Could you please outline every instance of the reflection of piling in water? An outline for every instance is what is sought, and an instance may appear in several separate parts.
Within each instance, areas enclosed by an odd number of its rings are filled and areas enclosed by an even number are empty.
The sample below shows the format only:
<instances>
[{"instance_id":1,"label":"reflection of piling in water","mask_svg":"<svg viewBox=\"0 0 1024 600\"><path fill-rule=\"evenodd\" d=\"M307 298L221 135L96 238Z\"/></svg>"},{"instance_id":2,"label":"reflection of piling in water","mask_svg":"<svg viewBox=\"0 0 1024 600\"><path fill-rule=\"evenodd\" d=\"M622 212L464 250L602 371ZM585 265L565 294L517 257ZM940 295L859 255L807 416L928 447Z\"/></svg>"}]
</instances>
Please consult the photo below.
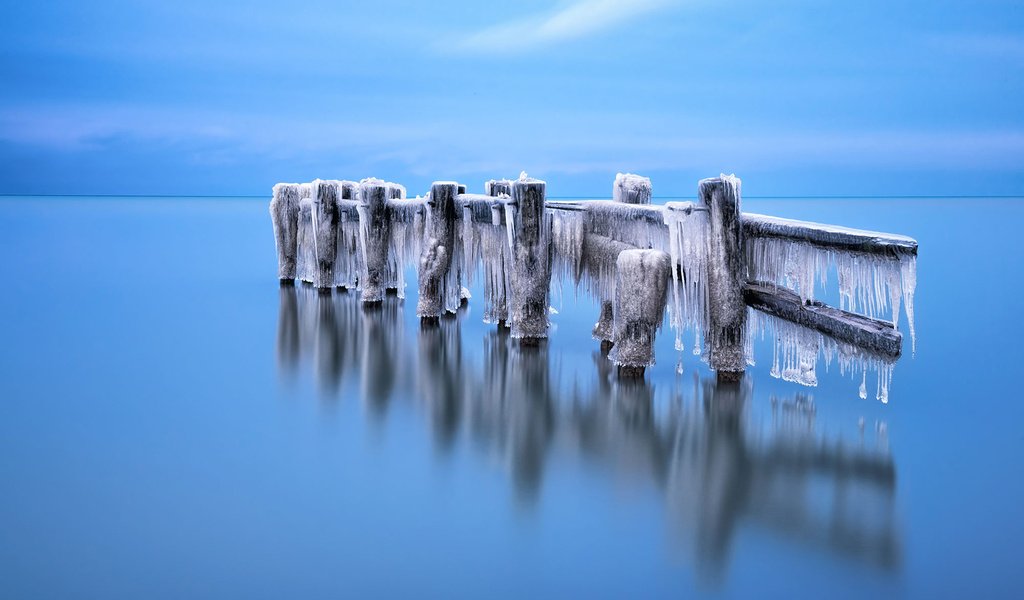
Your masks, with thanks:
<instances>
[{"instance_id":1,"label":"reflection of piling in water","mask_svg":"<svg viewBox=\"0 0 1024 600\"><path fill-rule=\"evenodd\" d=\"M277 339L277 353L279 369L287 373L294 373L297 369L299 362L301 346L299 336L297 292L293 282L282 280L279 293L279 309Z\"/></svg>"},{"instance_id":2,"label":"reflection of piling in water","mask_svg":"<svg viewBox=\"0 0 1024 600\"><path fill-rule=\"evenodd\" d=\"M662 492L675 540L691 550L703 576L714 581L726 570L738 529L751 522L774 534L887 569L899 567L901 554L894 504L895 468L888 447L849 446L816 430L813 400L802 394L771 400L772 417L765 432L752 418L753 376L733 382L693 379L693 384L658 390L645 379L625 380L615 377L611 361L595 353L597 373L563 379L544 344L536 348L513 343L506 329L487 331L481 355L462 346L460 315L421 323L416 344L405 338L400 300L389 295L378 310L362 311L357 296L334 295L333 310L324 312L314 288L300 287L282 290L277 344L280 365L313 354L316 369L339 368L329 376L336 381L355 375L369 414L379 418L392 398L422 398L440 455L451 452L460 434L470 436L475 450L497 458L508 469L518 497L530 503L540 495L553 453L570 449L563 459L578 457L592 466L616 473L615 481L631 485L653 485ZM333 335L318 331L324 327L344 332L334 363L322 359Z\"/></svg>"}]
</instances>

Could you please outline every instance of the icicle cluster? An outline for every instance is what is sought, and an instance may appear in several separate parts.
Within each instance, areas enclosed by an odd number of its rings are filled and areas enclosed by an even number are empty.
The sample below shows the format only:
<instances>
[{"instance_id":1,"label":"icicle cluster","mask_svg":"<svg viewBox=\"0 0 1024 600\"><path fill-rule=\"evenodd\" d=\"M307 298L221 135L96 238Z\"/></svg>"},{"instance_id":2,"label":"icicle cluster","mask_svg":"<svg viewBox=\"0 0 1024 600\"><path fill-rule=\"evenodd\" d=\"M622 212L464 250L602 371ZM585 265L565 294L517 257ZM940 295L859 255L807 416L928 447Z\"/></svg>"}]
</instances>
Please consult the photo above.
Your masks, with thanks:
<instances>
[{"instance_id":1,"label":"icicle cluster","mask_svg":"<svg viewBox=\"0 0 1024 600\"><path fill-rule=\"evenodd\" d=\"M805 302L814 299L816 285L824 288L830 270L834 267L838 277L841 309L876 318L890 317L894 327L898 327L901 303L907 315L912 342L912 346L916 347L913 308L913 296L916 285L916 257L908 254L884 255L821 247L803 241L770 237L751 237L746 240L748 279L787 287L800 295Z\"/></svg>"},{"instance_id":2,"label":"icicle cluster","mask_svg":"<svg viewBox=\"0 0 1024 600\"><path fill-rule=\"evenodd\" d=\"M771 339L773 343L773 361L770 373L773 377L807 386L817 386L817 365L820 358L824 358L826 370L830 367L833 361L837 362L841 375L848 375L855 380L859 374L861 380L859 394L862 399L867 397L867 373L872 370L876 379L875 397L884 403L888 401L888 394L893 372L894 363L892 359L876 355L855 346L840 342L819 332L753 309L748 309L748 333L746 339L746 351L748 363L753 365L753 344L755 339Z\"/></svg>"},{"instance_id":3,"label":"icicle cluster","mask_svg":"<svg viewBox=\"0 0 1024 600\"><path fill-rule=\"evenodd\" d=\"M680 207L680 209L667 208L664 213L669 237L669 252L673 263L672 273L673 283L670 293L670 324L676 335L676 350L684 351L683 332L688 329L694 333L693 354L701 354L701 339L706 325L708 295L706 286L708 218L707 212Z\"/></svg>"},{"instance_id":4,"label":"icicle cluster","mask_svg":"<svg viewBox=\"0 0 1024 600\"><path fill-rule=\"evenodd\" d=\"M472 283L482 274L484 287L484 311L483 322L492 324L508 320L508 299L511 288L510 273L511 275L510 248L507 238L506 226L502 224L500 213L492 213L492 223L474 222L469 208L464 210L462 236L467 282Z\"/></svg>"}]
</instances>

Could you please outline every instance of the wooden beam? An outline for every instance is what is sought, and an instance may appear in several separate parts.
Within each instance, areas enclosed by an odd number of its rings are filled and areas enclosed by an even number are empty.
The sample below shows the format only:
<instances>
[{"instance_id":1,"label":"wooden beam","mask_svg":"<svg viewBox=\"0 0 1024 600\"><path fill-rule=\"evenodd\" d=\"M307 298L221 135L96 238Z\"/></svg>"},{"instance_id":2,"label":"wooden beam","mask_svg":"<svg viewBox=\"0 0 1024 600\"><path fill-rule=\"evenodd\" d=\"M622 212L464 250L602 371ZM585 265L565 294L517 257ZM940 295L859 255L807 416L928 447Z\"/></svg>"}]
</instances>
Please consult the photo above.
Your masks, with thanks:
<instances>
[{"instance_id":1,"label":"wooden beam","mask_svg":"<svg viewBox=\"0 0 1024 600\"><path fill-rule=\"evenodd\" d=\"M891 322L879 320L838 309L816 301L802 302L799 296L791 290L768 283L748 281L743 290L744 299L747 305L772 315L818 331L835 339L867 350L881 356L896 359L902 354L902 334L893 327Z\"/></svg>"},{"instance_id":2,"label":"wooden beam","mask_svg":"<svg viewBox=\"0 0 1024 600\"><path fill-rule=\"evenodd\" d=\"M825 248L889 255L890 256L904 254L917 256L918 243L915 239L905 236L781 218L751 213L743 213L741 221L745 235L749 237L771 237L803 242Z\"/></svg>"}]
</instances>

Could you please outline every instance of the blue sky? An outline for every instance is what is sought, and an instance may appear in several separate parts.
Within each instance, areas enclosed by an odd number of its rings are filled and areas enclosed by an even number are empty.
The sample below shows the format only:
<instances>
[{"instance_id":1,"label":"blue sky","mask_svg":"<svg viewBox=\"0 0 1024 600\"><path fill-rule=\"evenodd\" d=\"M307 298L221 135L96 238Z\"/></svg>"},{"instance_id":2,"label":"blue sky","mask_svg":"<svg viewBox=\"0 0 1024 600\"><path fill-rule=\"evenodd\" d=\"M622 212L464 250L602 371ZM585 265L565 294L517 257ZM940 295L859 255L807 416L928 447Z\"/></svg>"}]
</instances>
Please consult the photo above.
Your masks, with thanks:
<instances>
[{"instance_id":1,"label":"blue sky","mask_svg":"<svg viewBox=\"0 0 1024 600\"><path fill-rule=\"evenodd\" d=\"M596 0L438 3L384 0L369 2L158 1L22 2L5 1L0 50L0 193L267 194L273 182L375 176L405 183L414 194L436 179L458 179L479 190L484 179L517 175L522 169L549 182L549 195L608 195L617 170L651 175L657 196L693 196L698 178L735 171L748 195L915 195L1024 194L1024 13L1018 1L898 2Z\"/></svg>"}]
</instances>

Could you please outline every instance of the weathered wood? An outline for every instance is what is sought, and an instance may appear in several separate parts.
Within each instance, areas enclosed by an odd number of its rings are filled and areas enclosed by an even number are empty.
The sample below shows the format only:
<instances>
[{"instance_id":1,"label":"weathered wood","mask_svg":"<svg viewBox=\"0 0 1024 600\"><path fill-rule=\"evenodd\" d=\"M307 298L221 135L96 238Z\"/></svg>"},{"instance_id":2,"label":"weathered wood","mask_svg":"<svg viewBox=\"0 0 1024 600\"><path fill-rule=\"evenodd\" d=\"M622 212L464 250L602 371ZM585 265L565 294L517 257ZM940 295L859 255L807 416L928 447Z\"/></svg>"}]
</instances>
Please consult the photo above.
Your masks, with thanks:
<instances>
[{"instance_id":1,"label":"weathered wood","mask_svg":"<svg viewBox=\"0 0 1024 600\"><path fill-rule=\"evenodd\" d=\"M584 246L582 251L583 261L583 268L588 270L596 278L600 276L601 265L616 264L619 255L624 251L636 249L636 247L626 243L601 235L591 233L584 236ZM609 344L614 344L614 298L601 298L600 303L600 311L598 319L592 331L592 336L596 339Z\"/></svg>"},{"instance_id":2,"label":"weathered wood","mask_svg":"<svg viewBox=\"0 0 1024 600\"><path fill-rule=\"evenodd\" d=\"M743 288L746 272L743 232L740 223L741 184L739 178L724 176L701 180L698 186L698 200L709 209L707 284L708 296L708 320L705 337L709 366L720 373L741 373L745 368L744 338L746 326L746 308L743 298Z\"/></svg>"},{"instance_id":3,"label":"weathered wood","mask_svg":"<svg viewBox=\"0 0 1024 600\"><path fill-rule=\"evenodd\" d=\"M427 203L428 208L419 265L419 297L417 307L417 315L422 318L438 318L448 309L454 310L446 301L452 292L448 288L454 285L449 279L455 245L457 210L455 199L457 194L458 184L454 182L434 182ZM453 292L457 295L460 290Z\"/></svg>"},{"instance_id":4,"label":"weathered wood","mask_svg":"<svg viewBox=\"0 0 1024 600\"><path fill-rule=\"evenodd\" d=\"M270 205L270 212L274 231L276 248L278 257L278 276L281 281L294 280L296 276L296 268L299 216L299 203L301 199L301 184L280 183L273 186L273 195Z\"/></svg>"},{"instance_id":5,"label":"weathered wood","mask_svg":"<svg viewBox=\"0 0 1024 600\"><path fill-rule=\"evenodd\" d=\"M803 242L825 248L836 249L893 256L902 254L917 255L918 244L916 240L906 236L854 229L837 226L774 217L752 213L744 213L741 218L744 234L749 237L771 237Z\"/></svg>"},{"instance_id":6,"label":"weathered wood","mask_svg":"<svg viewBox=\"0 0 1024 600\"><path fill-rule=\"evenodd\" d=\"M371 180L362 182L359 189L360 205L359 209L360 225L360 235L364 258L363 274L361 283L362 302L367 303L378 303L383 300L388 271L388 255L391 233L391 220L388 208L388 199L394 188L384 182Z\"/></svg>"},{"instance_id":7,"label":"weathered wood","mask_svg":"<svg viewBox=\"0 0 1024 600\"><path fill-rule=\"evenodd\" d=\"M630 204L650 204L652 197L652 186L649 178L633 174L628 174L619 173L616 176L613 186L613 200L619 202Z\"/></svg>"},{"instance_id":8,"label":"weathered wood","mask_svg":"<svg viewBox=\"0 0 1024 600\"><path fill-rule=\"evenodd\" d=\"M654 342L656 333L662 322L667 299L668 286L671 275L671 259L668 254L658 250L625 250L619 254L616 263L617 268L614 313L614 346L610 356L620 369L620 374L635 375L654 363ZM622 367L628 368L623 374Z\"/></svg>"},{"instance_id":9,"label":"weathered wood","mask_svg":"<svg viewBox=\"0 0 1024 600\"><path fill-rule=\"evenodd\" d=\"M744 299L747 305L766 313L818 331L839 341L859 347L884 357L895 359L902 354L902 335L891 323L838 309L816 301L803 302L797 294L786 288L763 282L749 282L744 287Z\"/></svg>"},{"instance_id":10,"label":"weathered wood","mask_svg":"<svg viewBox=\"0 0 1024 600\"><path fill-rule=\"evenodd\" d=\"M314 273L314 283L317 288L326 291L334 287L334 266L337 250L338 225L339 221L338 204L339 187L336 181L317 180L312 183L313 218L316 254L316 267Z\"/></svg>"},{"instance_id":11,"label":"weathered wood","mask_svg":"<svg viewBox=\"0 0 1024 600\"><path fill-rule=\"evenodd\" d=\"M504 203L495 197L485 195L473 194L459 194L456 198L456 203L468 211L474 223L480 223L493 224L493 213L495 209L504 210Z\"/></svg>"},{"instance_id":12,"label":"weathered wood","mask_svg":"<svg viewBox=\"0 0 1024 600\"><path fill-rule=\"evenodd\" d=\"M512 181L506 179L504 180L488 180L484 185L486 195L494 197L505 196L511 196L512 190Z\"/></svg>"},{"instance_id":13,"label":"weathered wood","mask_svg":"<svg viewBox=\"0 0 1024 600\"><path fill-rule=\"evenodd\" d=\"M550 218L545 211L546 183L539 180L523 178L513 183L511 200L508 206L512 213L512 291L509 309L512 337L530 342L546 338L548 333L549 286L551 277L552 249L550 242Z\"/></svg>"}]
</instances>

